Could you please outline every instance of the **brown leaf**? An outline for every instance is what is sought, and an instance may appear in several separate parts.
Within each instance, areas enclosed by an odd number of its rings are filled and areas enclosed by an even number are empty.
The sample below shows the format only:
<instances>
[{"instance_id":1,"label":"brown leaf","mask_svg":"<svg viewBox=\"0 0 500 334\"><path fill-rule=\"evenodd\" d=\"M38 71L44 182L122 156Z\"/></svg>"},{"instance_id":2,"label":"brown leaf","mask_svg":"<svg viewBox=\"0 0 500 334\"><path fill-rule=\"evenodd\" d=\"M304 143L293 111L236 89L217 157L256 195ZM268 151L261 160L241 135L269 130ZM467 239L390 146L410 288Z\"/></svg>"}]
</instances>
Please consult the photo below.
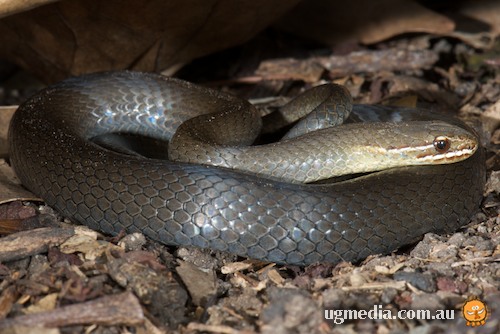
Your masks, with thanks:
<instances>
[{"instance_id":1,"label":"brown leaf","mask_svg":"<svg viewBox=\"0 0 500 334\"><path fill-rule=\"evenodd\" d=\"M56 81L68 76L91 72L118 69L131 69L145 71L160 71L179 66L195 58L244 42L271 23L279 16L295 4L298 0L239 1L225 0L200 1L196 0L153 0L146 3L132 0L77 0L75 1L62 1L42 6L32 10L3 18L0 22L0 41L2 45L0 53L3 57L27 68L47 81Z\"/></svg>"},{"instance_id":2,"label":"brown leaf","mask_svg":"<svg viewBox=\"0 0 500 334\"><path fill-rule=\"evenodd\" d=\"M465 1L461 3L459 12L466 16L487 24L490 26L490 32L497 37L500 33L500 2L496 0L475 0L473 1Z\"/></svg>"},{"instance_id":3,"label":"brown leaf","mask_svg":"<svg viewBox=\"0 0 500 334\"><path fill-rule=\"evenodd\" d=\"M37 197L23 187L22 187L13 170L5 161L0 159L0 204L16 200L38 200L38 197ZM0 107L0 156L5 158L8 154L8 148L7 139L8 129L12 116L17 108L17 106Z\"/></svg>"},{"instance_id":4,"label":"brown leaf","mask_svg":"<svg viewBox=\"0 0 500 334\"><path fill-rule=\"evenodd\" d=\"M5 17L17 13L29 10L36 7L52 2L59 0L4 0L0 2L0 17Z\"/></svg>"},{"instance_id":5,"label":"brown leaf","mask_svg":"<svg viewBox=\"0 0 500 334\"><path fill-rule=\"evenodd\" d=\"M437 34L445 34L453 31L455 24L448 18L430 10L411 0L384 0L378 1L364 0L339 1L335 0L311 0L302 2L281 20L279 26L283 29L321 42L330 45L355 41L368 44L378 42L403 33L412 32L425 32Z\"/></svg>"}]
</instances>

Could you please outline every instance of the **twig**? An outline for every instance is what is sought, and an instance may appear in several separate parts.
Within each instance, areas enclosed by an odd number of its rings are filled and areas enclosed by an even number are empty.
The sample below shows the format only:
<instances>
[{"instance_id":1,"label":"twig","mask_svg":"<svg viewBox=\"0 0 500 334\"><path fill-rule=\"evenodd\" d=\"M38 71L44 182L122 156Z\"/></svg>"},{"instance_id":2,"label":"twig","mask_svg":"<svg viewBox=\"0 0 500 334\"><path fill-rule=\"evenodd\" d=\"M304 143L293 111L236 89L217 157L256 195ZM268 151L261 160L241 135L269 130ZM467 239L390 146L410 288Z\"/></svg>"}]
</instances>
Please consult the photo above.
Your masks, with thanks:
<instances>
[{"instance_id":1,"label":"twig","mask_svg":"<svg viewBox=\"0 0 500 334\"><path fill-rule=\"evenodd\" d=\"M139 325L144 322L144 315L140 304L136 297L130 292L125 292L117 295L107 296L94 300L78 304L66 306L50 311L20 316L0 322L0 329L14 326L35 327L57 327L75 325L89 325L94 324L111 326L112 325L123 325L130 326Z\"/></svg>"},{"instance_id":2,"label":"twig","mask_svg":"<svg viewBox=\"0 0 500 334\"><path fill-rule=\"evenodd\" d=\"M74 228L40 228L37 229L19 232L2 238L0 238L0 262L12 261L36 254L43 253L48 251L49 246L59 245L75 234Z\"/></svg>"}]
</instances>

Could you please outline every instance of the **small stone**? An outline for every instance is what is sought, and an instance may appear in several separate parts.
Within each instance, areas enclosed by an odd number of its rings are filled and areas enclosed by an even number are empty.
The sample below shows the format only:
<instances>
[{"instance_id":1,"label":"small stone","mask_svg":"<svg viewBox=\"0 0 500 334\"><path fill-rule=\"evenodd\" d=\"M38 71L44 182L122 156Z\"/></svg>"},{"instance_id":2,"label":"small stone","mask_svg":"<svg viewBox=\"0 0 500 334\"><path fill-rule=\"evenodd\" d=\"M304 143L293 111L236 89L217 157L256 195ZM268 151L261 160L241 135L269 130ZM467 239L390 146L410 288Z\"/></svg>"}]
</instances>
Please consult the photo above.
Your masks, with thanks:
<instances>
[{"instance_id":1,"label":"small stone","mask_svg":"<svg viewBox=\"0 0 500 334\"><path fill-rule=\"evenodd\" d=\"M268 306L262 311L260 319L263 323L262 329L262 333L267 334L290 333L317 333L320 326L323 321L323 312L318 308L316 304L308 294L297 289L279 288L272 288L268 290L270 299Z\"/></svg>"},{"instance_id":2,"label":"small stone","mask_svg":"<svg viewBox=\"0 0 500 334\"><path fill-rule=\"evenodd\" d=\"M478 243L484 240L482 237L476 236L472 236L468 238L464 241L462 248L463 247L471 246L475 247L477 243Z\"/></svg>"},{"instance_id":3,"label":"small stone","mask_svg":"<svg viewBox=\"0 0 500 334\"><path fill-rule=\"evenodd\" d=\"M411 256L425 259L426 257L427 259L432 249L432 245L435 243L435 239L432 234L426 234L421 242L418 243L411 252Z\"/></svg>"},{"instance_id":4,"label":"small stone","mask_svg":"<svg viewBox=\"0 0 500 334\"><path fill-rule=\"evenodd\" d=\"M461 247L464 241L465 241L465 237L463 233L456 233L450 237L448 241L449 244L453 246L460 247Z\"/></svg>"},{"instance_id":5,"label":"small stone","mask_svg":"<svg viewBox=\"0 0 500 334\"><path fill-rule=\"evenodd\" d=\"M385 289L384 289L381 295L381 301L385 304L390 304L394 299L397 296L398 292L396 289L392 288L387 288Z\"/></svg>"},{"instance_id":6,"label":"small stone","mask_svg":"<svg viewBox=\"0 0 500 334\"><path fill-rule=\"evenodd\" d=\"M428 292L432 292L436 291L436 284L432 276L428 274L426 274L415 272L398 272L394 274L394 279L398 281L405 281L411 284L417 288L423 291Z\"/></svg>"},{"instance_id":7,"label":"small stone","mask_svg":"<svg viewBox=\"0 0 500 334\"><path fill-rule=\"evenodd\" d=\"M458 253L458 248L453 246L443 245L443 247L437 247L433 250L432 254L432 258L437 259L445 260L454 259L457 257Z\"/></svg>"},{"instance_id":8,"label":"small stone","mask_svg":"<svg viewBox=\"0 0 500 334\"><path fill-rule=\"evenodd\" d=\"M491 251L495 248L490 240L484 240L479 242L476 245L476 250L481 251Z\"/></svg>"},{"instance_id":9,"label":"small stone","mask_svg":"<svg viewBox=\"0 0 500 334\"><path fill-rule=\"evenodd\" d=\"M333 288L331 289L325 290L322 295L323 299L323 303L325 308L336 309L338 309L342 307L342 302L346 299L347 295L347 294L344 290L338 289Z\"/></svg>"},{"instance_id":10,"label":"small stone","mask_svg":"<svg viewBox=\"0 0 500 334\"><path fill-rule=\"evenodd\" d=\"M442 291L453 292L458 292L458 288L455 282L452 278L448 277L439 277L436 281L438 289Z\"/></svg>"}]
</instances>

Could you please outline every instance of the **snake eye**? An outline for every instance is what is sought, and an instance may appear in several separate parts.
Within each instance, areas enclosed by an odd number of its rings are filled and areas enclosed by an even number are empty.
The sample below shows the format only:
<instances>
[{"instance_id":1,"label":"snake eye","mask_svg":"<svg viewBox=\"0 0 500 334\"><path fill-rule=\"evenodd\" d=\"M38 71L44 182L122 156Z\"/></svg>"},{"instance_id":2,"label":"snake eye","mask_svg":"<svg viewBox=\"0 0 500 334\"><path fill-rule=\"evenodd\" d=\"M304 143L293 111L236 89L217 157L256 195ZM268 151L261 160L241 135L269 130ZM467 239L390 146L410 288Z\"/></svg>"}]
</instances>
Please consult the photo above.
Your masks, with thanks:
<instances>
[{"instance_id":1,"label":"snake eye","mask_svg":"<svg viewBox=\"0 0 500 334\"><path fill-rule=\"evenodd\" d=\"M443 136L439 136L434 139L433 144L435 148L439 153L443 153L449 150L451 144L449 139Z\"/></svg>"}]
</instances>

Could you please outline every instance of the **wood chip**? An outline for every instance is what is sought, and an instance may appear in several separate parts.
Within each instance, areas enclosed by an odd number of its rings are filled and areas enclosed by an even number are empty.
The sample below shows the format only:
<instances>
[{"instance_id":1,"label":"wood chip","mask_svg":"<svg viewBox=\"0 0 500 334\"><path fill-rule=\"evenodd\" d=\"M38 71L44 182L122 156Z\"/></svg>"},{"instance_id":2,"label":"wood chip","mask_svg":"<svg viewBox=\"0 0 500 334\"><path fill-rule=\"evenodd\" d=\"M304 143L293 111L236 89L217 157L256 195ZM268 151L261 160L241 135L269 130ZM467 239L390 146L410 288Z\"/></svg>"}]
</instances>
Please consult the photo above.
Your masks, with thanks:
<instances>
[{"instance_id":1,"label":"wood chip","mask_svg":"<svg viewBox=\"0 0 500 334\"><path fill-rule=\"evenodd\" d=\"M233 262L221 267L221 273L226 274L231 274L236 272L245 270L253 266L253 264L249 262Z\"/></svg>"},{"instance_id":2,"label":"wood chip","mask_svg":"<svg viewBox=\"0 0 500 334\"><path fill-rule=\"evenodd\" d=\"M41 228L37 229L19 232L2 238L0 238L0 262L16 260L29 256L41 253L47 252L50 245L59 245L75 234L74 228Z\"/></svg>"},{"instance_id":3,"label":"wood chip","mask_svg":"<svg viewBox=\"0 0 500 334\"><path fill-rule=\"evenodd\" d=\"M358 51L342 56L334 55L326 57L311 57L305 60L288 58L284 59L272 59L261 62L256 72L259 75L265 80L302 80L306 82L317 82L325 70L328 71L331 77L336 78L342 77L356 73L377 73L383 71L422 69L430 68L438 59L438 55L434 52L429 50L386 49L388 50L377 50L373 51L369 50Z\"/></svg>"},{"instance_id":4,"label":"wood chip","mask_svg":"<svg viewBox=\"0 0 500 334\"><path fill-rule=\"evenodd\" d=\"M342 287L341 289L345 291L367 290L372 290L370 289L379 290L383 290L389 288L393 288L401 291L405 290L406 286L406 282L402 281L392 281L388 282L372 282L364 284L360 286L354 287Z\"/></svg>"},{"instance_id":5,"label":"wood chip","mask_svg":"<svg viewBox=\"0 0 500 334\"><path fill-rule=\"evenodd\" d=\"M32 327L56 327L76 325L97 324L109 326L113 325L132 326L143 324L144 319L144 315L140 304L136 297L130 292L125 292L120 294L103 297L98 299L82 303L70 305L55 309L53 311L43 312L28 315L20 316L0 322L0 330L18 325Z\"/></svg>"},{"instance_id":6,"label":"wood chip","mask_svg":"<svg viewBox=\"0 0 500 334\"><path fill-rule=\"evenodd\" d=\"M179 265L176 269L177 272L186 286L192 298L195 305L202 305L211 297L216 294L217 287L215 279L216 279L214 272L211 270L205 271L188 262L179 260Z\"/></svg>"},{"instance_id":7,"label":"wood chip","mask_svg":"<svg viewBox=\"0 0 500 334\"><path fill-rule=\"evenodd\" d=\"M267 274L267 275L271 281L275 283L276 285L281 286L284 284L285 280L279 273L276 269L272 268L274 269L269 270Z\"/></svg>"}]
</instances>

